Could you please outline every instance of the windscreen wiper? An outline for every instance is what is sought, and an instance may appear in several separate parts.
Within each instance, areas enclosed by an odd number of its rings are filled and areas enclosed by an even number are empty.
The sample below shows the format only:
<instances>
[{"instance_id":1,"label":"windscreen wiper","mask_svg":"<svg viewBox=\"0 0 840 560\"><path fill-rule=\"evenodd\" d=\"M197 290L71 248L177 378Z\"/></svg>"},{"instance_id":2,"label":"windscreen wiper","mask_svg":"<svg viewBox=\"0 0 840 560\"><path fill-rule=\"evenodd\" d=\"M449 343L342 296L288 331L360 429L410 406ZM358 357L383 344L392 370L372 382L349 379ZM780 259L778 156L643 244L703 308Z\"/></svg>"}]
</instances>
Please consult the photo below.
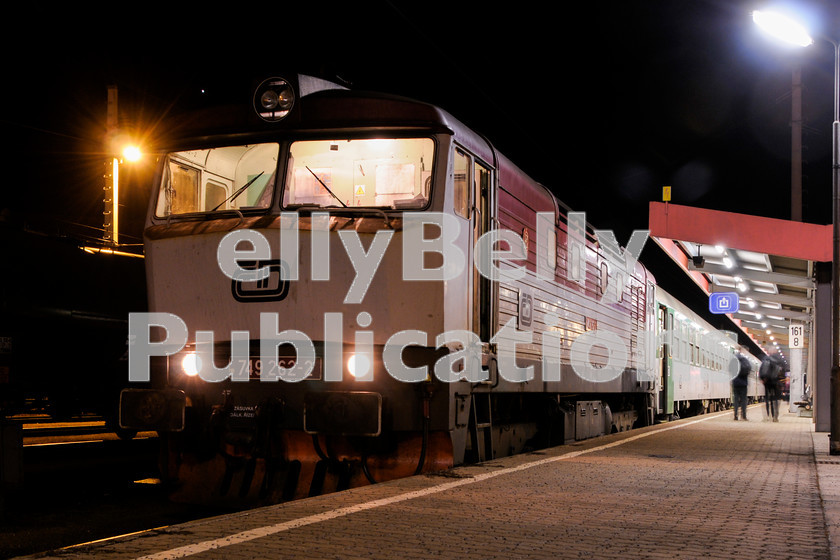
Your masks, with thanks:
<instances>
[{"instance_id":1,"label":"windscreen wiper","mask_svg":"<svg viewBox=\"0 0 840 560\"><path fill-rule=\"evenodd\" d=\"M347 206L340 198L336 196L326 184L307 166L304 166L328 192L331 195L337 200L338 200L340 204L346 208Z\"/></svg>"},{"instance_id":2,"label":"windscreen wiper","mask_svg":"<svg viewBox=\"0 0 840 560\"><path fill-rule=\"evenodd\" d=\"M234 200L237 197L249 187L266 172L262 171L250 180L244 185L235 192L229 197L221 202L215 207L210 211L215 211L219 209L223 205Z\"/></svg>"}]
</instances>

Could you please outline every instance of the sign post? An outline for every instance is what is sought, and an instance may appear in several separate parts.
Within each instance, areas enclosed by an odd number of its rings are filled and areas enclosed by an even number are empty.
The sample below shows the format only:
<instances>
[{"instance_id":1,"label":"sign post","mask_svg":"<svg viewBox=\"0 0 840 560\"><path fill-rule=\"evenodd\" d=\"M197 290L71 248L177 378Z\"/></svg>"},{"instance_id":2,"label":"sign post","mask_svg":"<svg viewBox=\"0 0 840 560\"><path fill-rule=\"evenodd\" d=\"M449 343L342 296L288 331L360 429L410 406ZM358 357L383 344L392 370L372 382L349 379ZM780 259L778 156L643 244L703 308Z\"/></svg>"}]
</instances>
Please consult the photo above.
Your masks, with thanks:
<instances>
[{"instance_id":1,"label":"sign post","mask_svg":"<svg viewBox=\"0 0 840 560\"><path fill-rule=\"evenodd\" d=\"M795 404L804 396L807 383L803 369L802 350L805 346L804 341L805 337L804 324L791 323L789 326L789 336L788 345L790 349L790 354L789 358L790 370L789 407L789 411L796 413L799 409L799 405Z\"/></svg>"}]
</instances>

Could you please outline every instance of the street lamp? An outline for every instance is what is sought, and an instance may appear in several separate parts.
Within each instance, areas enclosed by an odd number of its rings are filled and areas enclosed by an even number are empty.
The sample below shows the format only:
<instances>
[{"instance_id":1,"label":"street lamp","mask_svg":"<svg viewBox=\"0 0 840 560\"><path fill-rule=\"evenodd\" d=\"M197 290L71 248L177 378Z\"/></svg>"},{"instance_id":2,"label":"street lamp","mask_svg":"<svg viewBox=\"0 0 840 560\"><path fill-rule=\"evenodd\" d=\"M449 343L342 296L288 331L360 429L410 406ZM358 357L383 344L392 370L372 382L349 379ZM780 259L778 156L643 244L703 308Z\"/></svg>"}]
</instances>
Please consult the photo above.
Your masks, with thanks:
<instances>
[{"instance_id":1,"label":"street lamp","mask_svg":"<svg viewBox=\"0 0 840 560\"><path fill-rule=\"evenodd\" d=\"M774 12L758 11L753 11L753 21L764 31L776 38L786 42L797 46L806 47L813 44L813 40L803 26L783 15Z\"/></svg>"},{"instance_id":2,"label":"street lamp","mask_svg":"<svg viewBox=\"0 0 840 560\"><path fill-rule=\"evenodd\" d=\"M124 147L122 153L125 160L129 162L135 162L139 161L142 156L141 150L138 146L134 145L129 145Z\"/></svg>"},{"instance_id":3,"label":"street lamp","mask_svg":"<svg viewBox=\"0 0 840 560\"><path fill-rule=\"evenodd\" d=\"M832 217L833 242L832 253L832 288L831 347L832 355L831 388L830 454L835 455L840 454L840 43L825 37L820 37L833 45L835 53L834 66L834 96L833 100L834 120L832 127L832 190L833 194ZM762 30L779 39L798 46L806 47L812 44L813 40L803 26L781 14L756 11L753 15L753 20Z\"/></svg>"}]
</instances>

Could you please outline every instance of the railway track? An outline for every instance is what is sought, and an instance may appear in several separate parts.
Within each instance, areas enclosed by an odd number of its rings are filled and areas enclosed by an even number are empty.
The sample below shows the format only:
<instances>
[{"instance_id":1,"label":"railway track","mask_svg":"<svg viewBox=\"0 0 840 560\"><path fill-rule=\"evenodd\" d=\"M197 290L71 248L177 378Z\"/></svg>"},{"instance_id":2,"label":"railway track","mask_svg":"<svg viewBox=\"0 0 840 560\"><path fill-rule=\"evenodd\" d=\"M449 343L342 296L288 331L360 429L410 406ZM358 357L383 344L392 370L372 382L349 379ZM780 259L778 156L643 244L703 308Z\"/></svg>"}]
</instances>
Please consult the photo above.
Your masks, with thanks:
<instances>
[{"instance_id":1,"label":"railway track","mask_svg":"<svg viewBox=\"0 0 840 560\"><path fill-rule=\"evenodd\" d=\"M0 503L0 559L11 558L144 529L181 522L222 512L168 501L168 490L159 483L157 463L159 443L155 432L141 433L131 440L123 440L107 429L103 419L92 417L75 418L65 422L56 422L44 416L28 416L9 419L20 425L23 438L22 460L23 480L10 489Z\"/></svg>"}]
</instances>

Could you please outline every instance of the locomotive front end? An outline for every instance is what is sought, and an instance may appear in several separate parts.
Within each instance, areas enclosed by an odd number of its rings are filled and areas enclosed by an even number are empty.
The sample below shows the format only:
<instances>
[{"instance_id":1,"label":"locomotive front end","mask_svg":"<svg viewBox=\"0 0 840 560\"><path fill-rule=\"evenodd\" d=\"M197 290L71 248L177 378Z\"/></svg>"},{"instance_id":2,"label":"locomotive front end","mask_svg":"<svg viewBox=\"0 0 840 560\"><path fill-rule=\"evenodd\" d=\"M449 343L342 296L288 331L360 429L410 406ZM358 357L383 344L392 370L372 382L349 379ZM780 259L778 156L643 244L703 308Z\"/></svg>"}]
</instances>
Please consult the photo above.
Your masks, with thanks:
<instances>
[{"instance_id":1,"label":"locomotive front end","mask_svg":"<svg viewBox=\"0 0 840 560\"><path fill-rule=\"evenodd\" d=\"M273 502L452 466L448 393L428 371L440 356L433 337L447 328L446 302L459 294L443 281L429 281L422 274L435 266L422 255L437 200L434 186L447 172L435 165L440 136L425 128L386 125L354 127L351 115L341 127L310 123L294 111L307 100L284 79L263 82L254 97L258 116L275 128L256 127L257 133L203 137L162 156L158 194L151 205L145 239L150 314L132 318L132 380L152 382L153 389L128 389L122 394L122 425L160 430L166 446L164 472L179 484L176 498L192 501L256 500ZM364 112L355 100L321 100L320 114L348 109Z\"/></svg>"}]
</instances>

